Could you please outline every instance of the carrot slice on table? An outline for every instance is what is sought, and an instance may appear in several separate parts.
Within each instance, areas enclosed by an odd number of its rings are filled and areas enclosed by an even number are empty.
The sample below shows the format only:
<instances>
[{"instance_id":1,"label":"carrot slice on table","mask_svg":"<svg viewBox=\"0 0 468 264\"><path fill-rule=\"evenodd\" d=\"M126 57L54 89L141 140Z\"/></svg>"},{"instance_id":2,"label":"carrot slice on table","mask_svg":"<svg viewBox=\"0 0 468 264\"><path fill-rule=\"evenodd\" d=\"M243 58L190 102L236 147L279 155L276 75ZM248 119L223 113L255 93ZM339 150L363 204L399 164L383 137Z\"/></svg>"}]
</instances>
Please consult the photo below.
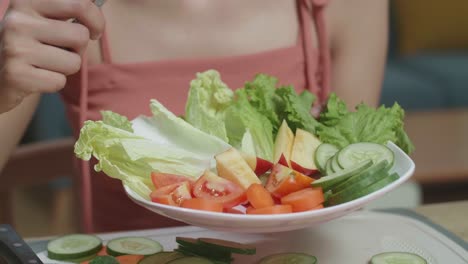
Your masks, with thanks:
<instances>
[{"instance_id":1,"label":"carrot slice on table","mask_svg":"<svg viewBox=\"0 0 468 264\"><path fill-rule=\"evenodd\" d=\"M138 264L139 261L145 257L142 255L121 255L123 256L119 256L115 257L120 264Z\"/></svg>"},{"instance_id":2,"label":"carrot slice on table","mask_svg":"<svg viewBox=\"0 0 468 264\"><path fill-rule=\"evenodd\" d=\"M107 249L106 246L103 246L99 252L96 254L99 256L109 255L107 253Z\"/></svg>"},{"instance_id":3,"label":"carrot slice on table","mask_svg":"<svg viewBox=\"0 0 468 264\"><path fill-rule=\"evenodd\" d=\"M281 203L285 205L291 205L293 212L298 212L307 211L313 209L318 209L317 206L321 205L324 201L324 197L323 192L321 188L307 188L302 190L289 194L281 198Z\"/></svg>"},{"instance_id":4,"label":"carrot slice on table","mask_svg":"<svg viewBox=\"0 0 468 264\"><path fill-rule=\"evenodd\" d=\"M223 212L223 204L209 199L197 198L191 198L193 199L184 200L181 205L181 207L193 209L209 211L218 212Z\"/></svg>"},{"instance_id":5,"label":"carrot slice on table","mask_svg":"<svg viewBox=\"0 0 468 264\"><path fill-rule=\"evenodd\" d=\"M247 190L246 194L248 200L253 207L257 209L262 208L269 207L275 205L275 203L269 191L260 184L251 184Z\"/></svg>"},{"instance_id":6,"label":"carrot slice on table","mask_svg":"<svg viewBox=\"0 0 468 264\"><path fill-rule=\"evenodd\" d=\"M256 209L257 208L249 207L247 209L247 214L279 214L292 213L292 206L288 205L273 205L273 206Z\"/></svg>"}]
</instances>

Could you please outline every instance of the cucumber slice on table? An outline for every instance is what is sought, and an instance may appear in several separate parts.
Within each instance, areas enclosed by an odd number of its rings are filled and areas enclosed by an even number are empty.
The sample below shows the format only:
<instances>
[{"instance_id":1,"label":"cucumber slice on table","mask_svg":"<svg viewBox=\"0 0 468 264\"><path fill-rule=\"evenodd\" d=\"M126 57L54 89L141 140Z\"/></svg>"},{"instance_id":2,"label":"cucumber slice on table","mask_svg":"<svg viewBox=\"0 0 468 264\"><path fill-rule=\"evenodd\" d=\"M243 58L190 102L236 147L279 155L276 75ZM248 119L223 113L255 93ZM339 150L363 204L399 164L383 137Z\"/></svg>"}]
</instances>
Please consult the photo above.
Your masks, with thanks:
<instances>
[{"instance_id":1,"label":"cucumber slice on table","mask_svg":"<svg viewBox=\"0 0 468 264\"><path fill-rule=\"evenodd\" d=\"M402 252L387 252L389 253L384 253L378 254L372 257L370 263L373 264L392 264L396 263L415 264L427 264L427 261L420 256L412 253Z\"/></svg>"},{"instance_id":2,"label":"cucumber slice on table","mask_svg":"<svg viewBox=\"0 0 468 264\"><path fill-rule=\"evenodd\" d=\"M349 186L350 186L366 178L371 177L375 174L382 173L387 173L389 168L388 166L388 162L385 160L383 161L373 165L360 173L354 176L353 176L332 188L333 193L338 193Z\"/></svg>"},{"instance_id":3,"label":"cucumber slice on table","mask_svg":"<svg viewBox=\"0 0 468 264\"><path fill-rule=\"evenodd\" d=\"M254 255L256 252L256 247L249 245L220 239L210 238L199 238L198 240L200 244L214 248L216 250L226 250L232 253L247 255Z\"/></svg>"},{"instance_id":4,"label":"cucumber slice on table","mask_svg":"<svg viewBox=\"0 0 468 264\"><path fill-rule=\"evenodd\" d=\"M319 146L316 150L314 158L315 158L315 163L317 167L321 172L325 172L326 168L326 164L328 160L336 154L339 150L335 145L330 144L326 143L323 143L319 145Z\"/></svg>"},{"instance_id":5,"label":"cucumber slice on table","mask_svg":"<svg viewBox=\"0 0 468 264\"><path fill-rule=\"evenodd\" d=\"M147 238L141 237L121 237L123 238L118 238L111 240L107 244L107 253L112 256L129 255L145 255L145 256L154 254L162 251L164 249L159 242Z\"/></svg>"},{"instance_id":6,"label":"cucumber slice on table","mask_svg":"<svg viewBox=\"0 0 468 264\"><path fill-rule=\"evenodd\" d=\"M69 235L66 235L50 241L47 246L48 257L51 259L60 260L67 260L78 259L88 257L93 255L100 251L102 247L102 242L100 238L96 236L91 235L79 234L73 234Z\"/></svg>"},{"instance_id":7,"label":"cucumber slice on table","mask_svg":"<svg viewBox=\"0 0 468 264\"><path fill-rule=\"evenodd\" d=\"M165 264L172 260L173 260L184 257L186 256L178 252L158 252L158 253L144 257L143 259L138 262L138 264Z\"/></svg>"},{"instance_id":8,"label":"cucumber slice on table","mask_svg":"<svg viewBox=\"0 0 468 264\"><path fill-rule=\"evenodd\" d=\"M257 264L288 264L292 263L297 264L313 264L317 263L317 258L314 256L302 253L279 253L262 258Z\"/></svg>"},{"instance_id":9,"label":"cucumber slice on table","mask_svg":"<svg viewBox=\"0 0 468 264\"><path fill-rule=\"evenodd\" d=\"M321 178L312 182L312 187L321 187L325 193L326 192L334 186L342 182L351 177L360 173L364 170L368 168L373 164L372 161L368 160L357 164L352 167L350 167Z\"/></svg>"},{"instance_id":10,"label":"cucumber slice on table","mask_svg":"<svg viewBox=\"0 0 468 264\"><path fill-rule=\"evenodd\" d=\"M184 258L180 258L167 262L167 264L213 264L215 263L210 260L205 258L199 257L182 257Z\"/></svg>"},{"instance_id":11,"label":"cucumber slice on table","mask_svg":"<svg viewBox=\"0 0 468 264\"><path fill-rule=\"evenodd\" d=\"M394 173L360 190L357 190L351 194L343 195L335 195L334 197L330 197L328 201L327 200L328 205L335 205L351 201L367 195L381 189L391 183L395 181L399 178L398 174Z\"/></svg>"},{"instance_id":12,"label":"cucumber slice on table","mask_svg":"<svg viewBox=\"0 0 468 264\"><path fill-rule=\"evenodd\" d=\"M249 245L226 240L211 238L200 238L196 239L185 237L176 237L176 241L178 244L188 248L192 248L195 250L201 249L203 250L207 250L211 252L226 252L230 254L233 253L247 255L252 255L256 253L256 247Z\"/></svg>"},{"instance_id":13,"label":"cucumber slice on table","mask_svg":"<svg viewBox=\"0 0 468 264\"><path fill-rule=\"evenodd\" d=\"M385 160L391 165L393 165L394 157L394 153L387 147L383 145L375 143L365 142L361 142L348 145L337 153L337 160L339 164L342 168L346 168L351 167L365 160L371 160L375 163L379 163L380 161Z\"/></svg>"},{"instance_id":14,"label":"cucumber slice on table","mask_svg":"<svg viewBox=\"0 0 468 264\"><path fill-rule=\"evenodd\" d=\"M192 256L203 257L219 263L230 263L233 259L230 252L221 251L221 252L216 251L207 249L208 248L196 248L179 245L177 249L174 250L186 256Z\"/></svg>"}]
</instances>

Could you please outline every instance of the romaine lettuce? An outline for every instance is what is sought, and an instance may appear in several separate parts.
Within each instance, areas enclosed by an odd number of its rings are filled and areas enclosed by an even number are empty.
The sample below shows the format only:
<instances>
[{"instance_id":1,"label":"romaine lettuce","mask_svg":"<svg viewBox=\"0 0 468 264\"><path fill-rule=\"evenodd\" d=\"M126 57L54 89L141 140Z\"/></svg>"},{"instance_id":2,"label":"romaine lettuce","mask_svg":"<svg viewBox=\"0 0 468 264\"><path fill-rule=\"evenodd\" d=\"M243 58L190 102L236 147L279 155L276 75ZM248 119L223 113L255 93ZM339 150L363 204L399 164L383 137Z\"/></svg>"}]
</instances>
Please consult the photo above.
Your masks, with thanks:
<instances>
[{"instance_id":1,"label":"romaine lettuce","mask_svg":"<svg viewBox=\"0 0 468 264\"><path fill-rule=\"evenodd\" d=\"M224 115L225 109L231 104L233 97L233 91L222 81L218 72L214 70L209 70L202 73L198 73L195 79L191 81L189 94L186 105L185 119L194 126L207 133L215 136L227 142L228 140L224 123Z\"/></svg>"}]
</instances>

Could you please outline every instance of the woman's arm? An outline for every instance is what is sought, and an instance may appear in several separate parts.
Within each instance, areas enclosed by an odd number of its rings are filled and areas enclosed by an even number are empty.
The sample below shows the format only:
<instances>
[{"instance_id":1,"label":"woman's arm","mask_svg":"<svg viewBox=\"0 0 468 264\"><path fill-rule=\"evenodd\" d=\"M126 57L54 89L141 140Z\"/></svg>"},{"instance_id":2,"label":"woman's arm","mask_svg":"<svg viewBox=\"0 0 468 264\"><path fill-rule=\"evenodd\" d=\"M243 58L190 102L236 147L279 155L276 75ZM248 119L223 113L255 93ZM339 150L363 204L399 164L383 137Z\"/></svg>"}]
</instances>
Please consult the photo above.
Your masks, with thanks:
<instances>
[{"instance_id":1,"label":"woman's arm","mask_svg":"<svg viewBox=\"0 0 468 264\"><path fill-rule=\"evenodd\" d=\"M356 105L362 102L371 105L376 106L379 102L386 59L387 44L388 38L388 0L332 0L328 11L327 9L330 27L330 43L332 51L332 77L331 84L334 91L347 102L349 108L353 108Z\"/></svg>"},{"instance_id":2,"label":"woman's arm","mask_svg":"<svg viewBox=\"0 0 468 264\"><path fill-rule=\"evenodd\" d=\"M0 173L8 160L10 155L16 147L18 143L22 137L27 127L38 104L40 96L39 94L31 95L24 99L22 103L10 111L5 113L0 114Z\"/></svg>"}]
</instances>

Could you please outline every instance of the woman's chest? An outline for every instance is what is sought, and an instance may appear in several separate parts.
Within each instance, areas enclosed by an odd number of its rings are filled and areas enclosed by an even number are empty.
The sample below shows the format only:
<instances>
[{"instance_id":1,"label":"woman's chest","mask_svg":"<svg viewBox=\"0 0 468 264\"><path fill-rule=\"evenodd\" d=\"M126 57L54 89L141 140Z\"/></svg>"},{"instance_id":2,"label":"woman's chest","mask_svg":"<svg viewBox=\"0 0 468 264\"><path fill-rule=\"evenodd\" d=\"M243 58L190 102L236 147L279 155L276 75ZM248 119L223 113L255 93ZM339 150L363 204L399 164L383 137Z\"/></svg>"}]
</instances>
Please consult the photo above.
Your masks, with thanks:
<instances>
[{"instance_id":1,"label":"woman's chest","mask_svg":"<svg viewBox=\"0 0 468 264\"><path fill-rule=\"evenodd\" d=\"M211 7L202 7L198 11L193 7L183 11L172 9L166 11L172 13L161 15L161 11L149 10L143 11L138 9L138 5L125 6L128 1L116 1L108 2L103 11L107 21L107 35L113 62L120 63L127 63L170 60L175 59L188 59L211 58L252 54L296 45L300 30L296 1L292 0L284 1L270 1L267 4L264 0L240 1L235 6L231 3L217 6ZM92 43L89 50L90 64L97 64L101 62L101 53L98 43Z\"/></svg>"}]
</instances>

